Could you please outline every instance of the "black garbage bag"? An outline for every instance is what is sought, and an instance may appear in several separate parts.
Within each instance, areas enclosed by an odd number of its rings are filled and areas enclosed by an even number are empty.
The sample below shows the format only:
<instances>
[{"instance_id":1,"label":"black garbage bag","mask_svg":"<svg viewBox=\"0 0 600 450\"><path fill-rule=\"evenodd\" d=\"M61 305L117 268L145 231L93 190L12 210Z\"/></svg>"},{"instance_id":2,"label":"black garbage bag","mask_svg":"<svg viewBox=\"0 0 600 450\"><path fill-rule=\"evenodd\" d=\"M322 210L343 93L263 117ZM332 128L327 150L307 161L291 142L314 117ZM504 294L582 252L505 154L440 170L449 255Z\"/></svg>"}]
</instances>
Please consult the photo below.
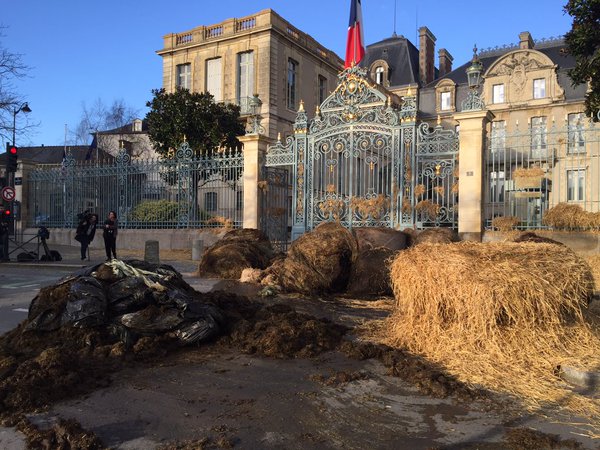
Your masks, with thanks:
<instances>
[{"instance_id":1,"label":"black garbage bag","mask_svg":"<svg viewBox=\"0 0 600 450\"><path fill-rule=\"evenodd\" d=\"M126 314L120 317L120 322L129 329L137 333L144 334L158 334L173 330L181 324L185 320L179 310L175 308L160 308L154 305L151 305L142 310Z\"/></svg>"},{"instance_id":2,"label":"black garbage bag","mask_svg":"<svg viewBox=\"0 0 600 450\"><path fill-rule=\"evenodd\" d=\"M187 345L208 340L220 334L221 328L214 319L209 315L202 319L190 323L186 323L179 328L175 333L176 336L182 344Z\"/></svg>"},{"instance_id":3,"label":"black garbage bag","mask_svg":"<svg viewBox=\"0 0 600 450\"><path fill-rule=\"evenodd\" d=\"M153 292L145 283L141 277L126 277L110 285L108 289L108 303L109 311L115 315L120 315L142 309L154 302Z\"/></svg>"},{"instance_id":4,"label":"black garbage bag","mask_svg":"<svg viewBox=\"0 0 600 450\"><path fill-rule=\"evenodd\" d=\"M171 289L161 292L154 292L154 296L157 302L162 305L174 307L182 311L185 309L188 304L194 301L193 298L183 291L179 289Z\"/></svg>"},{"instance_id":5,"label":"black garbage bag","mask_svg":"<svg viewBox=\"0 0 600 450\"><path fill-rule=\"evenodd\" d=\"M111 323L107 326L108 334L123 343L127 349L132 348L138 338L137 334L130 330L119 322Z\"/></svg>"},{"instance_id":6,"label":"black garbage bag","mask_svg":"<svg viewBox=\"0 0 600 450\"><path fill-rule=\"evenodd\" d=\"M193 321L209 317L214 320L217 325L225 325L226 320L221 310L217 307L213 305L194 300L185 305L183 312L183 317L187 320L191 320Z\"/></svg>"},{"instance_id":7,"label":"black garbage bag","mask_svg":"<svg viewBox=\"0 0 600 450\"><path fill-rule=\"evenodd\" d=\"M62 318L62 324L70 323L77 327L91 327L104 324L106 322L107 300L101 283L92 277L81 277L73 282L70 288L69 297Z\"/></svg>"}]
</instances>

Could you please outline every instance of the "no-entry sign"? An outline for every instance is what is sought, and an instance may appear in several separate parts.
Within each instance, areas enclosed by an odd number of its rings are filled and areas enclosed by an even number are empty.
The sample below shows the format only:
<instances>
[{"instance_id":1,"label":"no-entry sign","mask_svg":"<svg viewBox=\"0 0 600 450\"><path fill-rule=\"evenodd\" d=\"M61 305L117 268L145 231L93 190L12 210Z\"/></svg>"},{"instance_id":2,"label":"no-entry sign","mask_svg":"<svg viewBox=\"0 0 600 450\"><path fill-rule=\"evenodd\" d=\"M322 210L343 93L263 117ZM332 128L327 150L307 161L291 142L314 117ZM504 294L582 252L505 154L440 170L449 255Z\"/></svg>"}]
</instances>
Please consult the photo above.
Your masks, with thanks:
<instances>
[{"instance_id":1,"label":"no-entry sign","mask_svg":"<svg viewBox=\"0 0 600 450\"><path fill-rule=\"evenodd\" d=\"M3 200L8 201L13 201L15 198L15 189L9 186L2 188L1 192L1 196Z\"/></svg>"}]
</instances>

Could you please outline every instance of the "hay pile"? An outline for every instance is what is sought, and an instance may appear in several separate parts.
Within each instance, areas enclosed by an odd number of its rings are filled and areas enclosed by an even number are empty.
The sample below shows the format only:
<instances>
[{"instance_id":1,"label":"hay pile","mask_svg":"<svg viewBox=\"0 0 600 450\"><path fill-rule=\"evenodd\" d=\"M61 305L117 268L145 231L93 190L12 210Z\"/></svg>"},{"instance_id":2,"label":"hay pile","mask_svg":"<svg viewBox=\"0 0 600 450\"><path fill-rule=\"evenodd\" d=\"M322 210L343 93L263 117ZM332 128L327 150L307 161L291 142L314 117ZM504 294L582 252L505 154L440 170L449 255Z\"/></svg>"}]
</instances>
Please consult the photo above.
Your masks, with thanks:
<instances>
[{"instance_id":1,"label":"hay pile","mask_svg":"<svg viewBox=\"0 0 600 450\"><path fill-rule=\"evenodd\" d=\"M329 222L321 224L309 233L304 234L292 243L286 258L276 262L269 273L275 273L279 281L279 285L289 292L298 292L307 294L320 293L343 292L346 288L349 280L354 257L357 253L357 242L351 232L336 222Z\"/></svg>"},{"instance_id":2,"label":"hay pile","mask_svg":"<svg viewBox=\"0 0 600 450\"><path fill-rule=\"evenodd\" d=\"M542 224L550 226L556 230L600 230L600 212L591 212L583 210L579 205L564 203L560 203L545 212Z\"/></svg>"},{"instance_id":3,"label":"hay pile","mask_svg":"<svg viewBox=\"0 0 600 450\"><path fill-rule=\"evenodd\" d=\"M413 245L417 245L425 243L437 243L444 244L454 242L458 242L460 239L456 231L452 229L448 228L439 227L437 228L430 228L423 230L419 232L414 240Z\"/></svg>"},{"instance_id":4,"label":"hay pile","mask_svg":"<svg viewBox=\"0 0 600 450\"><path fill-rule=\"evenodd\" d=\"M600 419L600 402L574 393L554 375L554 369L561 364L592 370L600 369L600 333L585 322L582 312L587 306L593 287L592 275L586 263L567 247L542 243L486 243L463 242L452 244L422 244L398 253L391 266L391 277L396 303L396 309L380 330L385 343L409 349L445 366L449 372L464 382L520 397L526 406L535 407L541 404L558 405Z\"/></svg>"},{"instance_id":5,"label":"hay pile","mask_svg":"<svg viewBox=\"0 0 600 450\"><path fill-rule=\"evenodd\" d=\"M259 230L251 229L236 229L226 233L223 238L205 251L198 267L197 275L210 278L239 279L244 269L251 268L265 269L271 262L274 256L274 251L267 236Z\"/></svg>"}]
</instances>

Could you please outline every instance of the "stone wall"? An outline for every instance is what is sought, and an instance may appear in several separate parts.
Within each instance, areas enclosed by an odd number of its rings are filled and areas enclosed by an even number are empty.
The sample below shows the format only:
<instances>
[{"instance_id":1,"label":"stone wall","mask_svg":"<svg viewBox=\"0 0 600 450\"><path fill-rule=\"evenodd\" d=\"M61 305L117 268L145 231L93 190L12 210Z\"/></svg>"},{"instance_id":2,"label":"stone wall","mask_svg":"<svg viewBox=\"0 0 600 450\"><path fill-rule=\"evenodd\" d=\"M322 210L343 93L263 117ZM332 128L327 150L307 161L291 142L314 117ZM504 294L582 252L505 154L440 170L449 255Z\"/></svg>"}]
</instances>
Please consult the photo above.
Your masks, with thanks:
<instances>
[{"instance_id":1,"label":"stone wall","mask_svg":"<svg viewBox=\"0 0 600 450\"><path fill-rule=\"evenodd\" d=\"M159 242L160 249L169 250L191 250L193 241L197 239L203 240L205 249L220 240L227 230L222 229L202 230L190 230L168 229L156 230L124 229L118 230L117 245L117 249L139 249L143 250L147 240L155 240ZM67 229L51 228L48 244L65 245L80 245L75 239L75 229ZM104 249L104 242L102 236L102 230L98 229L94 240L91 247L95 249ZM25 229L25 234L33 234L37 233L37 228Z\"/></svg>"}]
</instances>

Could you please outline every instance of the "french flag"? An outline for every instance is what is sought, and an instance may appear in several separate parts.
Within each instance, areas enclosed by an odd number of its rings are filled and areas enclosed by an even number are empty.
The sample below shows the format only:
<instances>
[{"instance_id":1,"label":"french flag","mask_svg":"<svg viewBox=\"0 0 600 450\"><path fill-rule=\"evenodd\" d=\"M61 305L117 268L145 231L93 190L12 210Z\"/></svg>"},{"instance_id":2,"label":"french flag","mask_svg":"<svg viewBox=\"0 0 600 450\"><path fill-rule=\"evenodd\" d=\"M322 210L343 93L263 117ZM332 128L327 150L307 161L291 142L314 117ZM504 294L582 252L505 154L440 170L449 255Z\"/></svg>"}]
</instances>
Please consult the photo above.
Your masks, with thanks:
<instances>
[{"instance_id":1,"label":"french flag","mask_svg":"<svg viewBox=\"0 0 600 450\"><path fill-rule=\"evenodd\" d=\"M349 23L347 43L345 63L345 68L348 68L358 64L363 58L365 53L362 23L361 0L351 0L350 18Z\"/></svg>"}]
</instances>

